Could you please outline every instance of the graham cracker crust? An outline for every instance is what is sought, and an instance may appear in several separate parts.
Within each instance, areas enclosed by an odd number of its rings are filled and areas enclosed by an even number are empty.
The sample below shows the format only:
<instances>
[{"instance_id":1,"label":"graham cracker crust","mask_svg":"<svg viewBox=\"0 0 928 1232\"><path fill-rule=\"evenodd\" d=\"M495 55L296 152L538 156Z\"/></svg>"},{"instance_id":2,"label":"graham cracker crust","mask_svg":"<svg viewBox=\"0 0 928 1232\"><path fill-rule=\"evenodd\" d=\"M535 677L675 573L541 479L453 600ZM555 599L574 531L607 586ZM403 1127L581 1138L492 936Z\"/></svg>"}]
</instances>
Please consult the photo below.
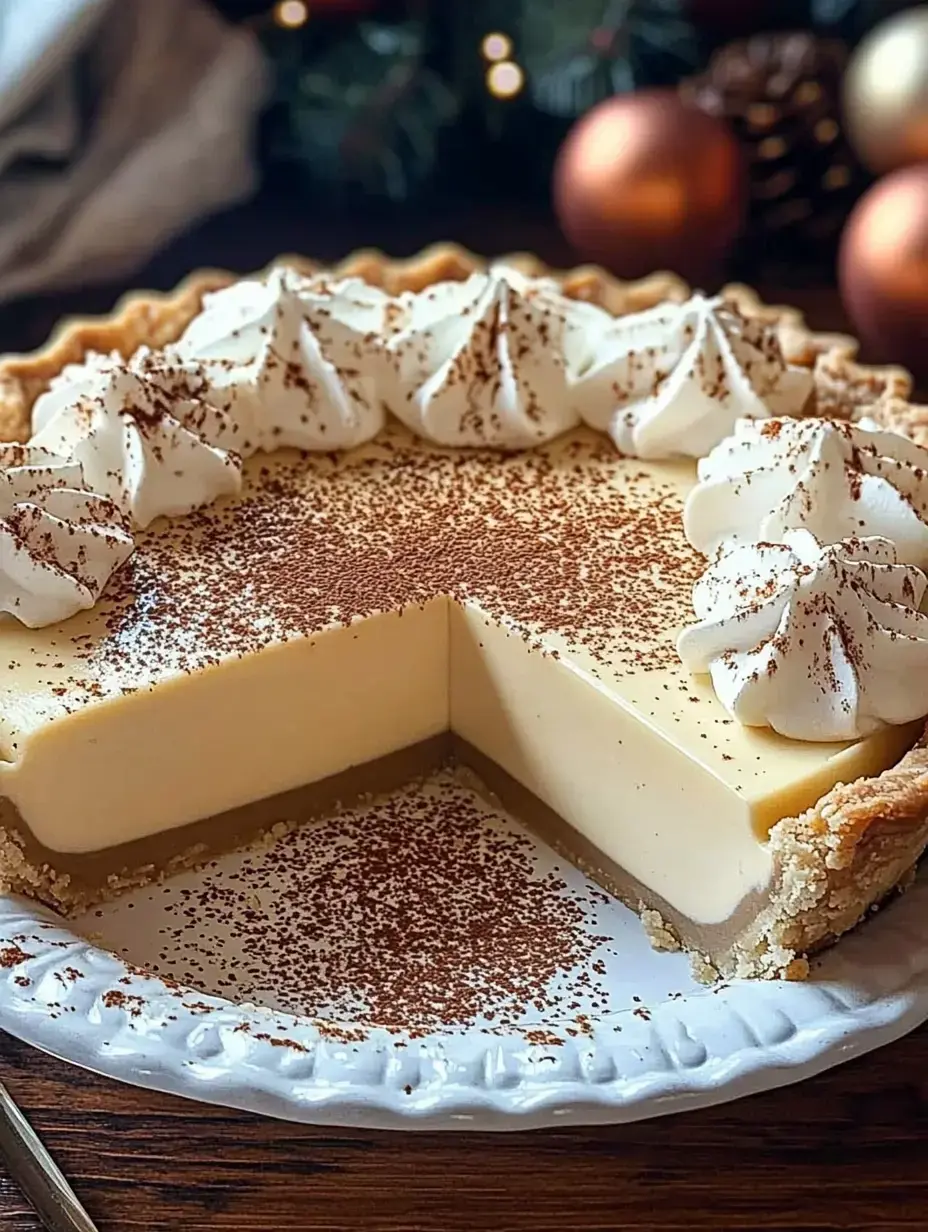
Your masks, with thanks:
<instances>
[{"instance_id":1,"label":"graham cracker crust","mask_svg":"<svg viewBox=\"0 0 928 1232\"><path fill-rule=\"evenodd\" d=\"M449 733L442 733L418 744L355 767L309 785L286 792L171 830L99 852L68 854L53 851L37 841L11 802L0 797L0 892L21 892L40 900L65 915L78 914L97 903L114 898L129 889L165 880L181 871L200 867L214 857L243 847L258 839L274 840L295 825L348 809L376 796L387 794L428 775L450 759Z\"/></svg>"},{"instance_id":2,"label":"graham cracker crust","mask_svg":"<svg viewBox=\"0 0 928 1232\"><path fill-rule=\"evenodd\" d=\"M258 842L271 844L294 827L386 795L449 767L490 803L505 810L638 914L654 949L687 951L697 979L709 983L721 977L804 979L809 972L808 955L830 945L893 893L908 886L928 839L928 750L924 738L893 769L849 787L839 785L803 815L778 822L771 833L774 862L770 885L745 897L726 921L707 925L685 916L605 856L541 800L470 743L448 732L326 779L171 831L103 852L63 856L37 844L7 800L0 800L0 892L24 892L66 915L80 913L127 890L168 879L179 872L200 867L218 855Z\"/></svg>"}]
</instances>

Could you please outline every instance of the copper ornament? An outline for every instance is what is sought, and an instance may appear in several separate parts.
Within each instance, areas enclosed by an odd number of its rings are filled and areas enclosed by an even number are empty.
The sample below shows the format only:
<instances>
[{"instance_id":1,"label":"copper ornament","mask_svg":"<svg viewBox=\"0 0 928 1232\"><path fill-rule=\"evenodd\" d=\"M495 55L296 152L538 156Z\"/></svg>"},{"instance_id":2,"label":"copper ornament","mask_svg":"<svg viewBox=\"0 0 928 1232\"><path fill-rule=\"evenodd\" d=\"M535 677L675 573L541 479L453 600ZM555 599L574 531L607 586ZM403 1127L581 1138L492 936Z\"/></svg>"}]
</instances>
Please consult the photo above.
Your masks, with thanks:
<instances>
[{"instance_id":1,"label":"copper ornament","mask_svg":"<svg viewBox=\"0 0 928 1232\"><path fill-rule=\"evenodd\" d=\"M844 307L873 359L902 363L921 375L928 374L928 163L895 171L873 186L854 208L843 235L839 259L839 279Z\"/></svg>"},{"instance_id":2,"label":"copper ornament","mask_svg":"<svg viewBox=\"0 0 928 1232\"><path fill-rule=\"evenodd\" d=\"M555 164L553 191L556 211L564 232L581 257L601 264L620 276L632 278L667 268L693 281L711 279L735 241L744 220L747 197L745 167L740 147L726 124L683 103L673 90L649 90L605 100L576 123L566 138Z\"/></svg>"}]
</instances>

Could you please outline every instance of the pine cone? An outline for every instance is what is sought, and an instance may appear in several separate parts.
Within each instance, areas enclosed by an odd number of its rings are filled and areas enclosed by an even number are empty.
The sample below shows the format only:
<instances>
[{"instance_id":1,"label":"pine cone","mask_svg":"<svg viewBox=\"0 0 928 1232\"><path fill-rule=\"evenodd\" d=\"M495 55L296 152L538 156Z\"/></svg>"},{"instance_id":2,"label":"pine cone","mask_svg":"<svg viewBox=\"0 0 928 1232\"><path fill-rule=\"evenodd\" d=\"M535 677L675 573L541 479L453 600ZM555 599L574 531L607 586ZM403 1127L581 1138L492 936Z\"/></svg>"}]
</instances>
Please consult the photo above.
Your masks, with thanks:
<instances>
[{"instance_id":1,"label":"pine cone","mask_svg":"<svg viewBox=\"0 0 928 1232\"><path fill-rule=\"evenodd\" d=\"M749 254L775 248L778 254L803 258L829 258L850 208L866 179L841 130L841 80L847 59L845 44L803 32L759 35L725 45L713 55L706 72L681 84L682 96L708 113L728 121L744 147L749 168L751 197L746 243Z\"/></svg>"}]
</instances>

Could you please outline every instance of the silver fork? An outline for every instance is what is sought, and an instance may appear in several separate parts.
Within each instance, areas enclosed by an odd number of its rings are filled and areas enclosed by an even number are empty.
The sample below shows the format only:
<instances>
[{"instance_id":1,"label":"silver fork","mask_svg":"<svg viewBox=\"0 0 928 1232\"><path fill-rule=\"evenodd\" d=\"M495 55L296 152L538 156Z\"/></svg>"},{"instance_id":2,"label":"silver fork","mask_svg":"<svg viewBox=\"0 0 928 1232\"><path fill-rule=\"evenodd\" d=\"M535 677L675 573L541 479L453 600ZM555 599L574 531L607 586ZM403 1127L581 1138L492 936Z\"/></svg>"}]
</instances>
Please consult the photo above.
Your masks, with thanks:
<instances>
[{"instance_id":1,"label":"silver fork","mask_svg":"<svg viewBox=\"0 0 928 1232\"><path fill-rule=\"evenodd\" d=\"M33 1206L47 1232L99 1232L85 1211L59 1168L5 1087L0 1082L0 1155L13 1179Z\"/></svg>"}]
</instances>

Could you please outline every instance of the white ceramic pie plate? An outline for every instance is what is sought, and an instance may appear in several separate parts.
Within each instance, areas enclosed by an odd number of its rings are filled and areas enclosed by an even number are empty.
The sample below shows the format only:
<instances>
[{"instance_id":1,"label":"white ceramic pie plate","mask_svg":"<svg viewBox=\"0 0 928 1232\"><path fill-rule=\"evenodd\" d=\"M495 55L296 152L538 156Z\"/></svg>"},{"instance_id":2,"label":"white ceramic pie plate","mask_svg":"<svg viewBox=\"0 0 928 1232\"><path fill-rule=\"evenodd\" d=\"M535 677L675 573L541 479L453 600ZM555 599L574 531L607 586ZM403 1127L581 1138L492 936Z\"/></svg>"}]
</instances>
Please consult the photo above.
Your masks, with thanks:
<instances>
[{"instance_id":1,"label":"white ceramic pie plate","mask_svg":"<svg viewBox=\"0 0 928 1232\"><path fill-rule=\"evenodd\" d=\"M488 1020L414 1036L379 1029L356 1031L335 1006L317 1005L315 1019L276 1008L295 994L271 986L279 960L262 972L262 947L244 937L230 914L182 907L202 900L204 881L239 882L242 856L232 856L205 873L183 875L170 885L125 899L76 927L16 896L0 898L0 1028L42 1049L99 1073L152 1089L292 1120L323 1124L400 1128L524 1129L564 1123L623 1122L705 1106L799 1080L904 1035L928 1016L928 885L924 876L907 894L821 959L808 983L733 983L707 989L692 982L683 956L652 952L634 915L596 891L573 869L565 872L566 893L584 895L591 905L583 927L600 940L539 1009L528 1007L519 1025L502 1028ZM141 967L156 961L164 974L189 970L192 946L204 988L229 988L228 998L162 979ZM550 850L530 839L539 876L557 864ZM137 965L130 965L79 930L92 927ZM292 941L298 969L300 944L315 945L311 919ZM487 835L514 830L514 824L486 811ZM312 829L300 831L300 842L314 842Z\"/></svg>"}]
</instances>

